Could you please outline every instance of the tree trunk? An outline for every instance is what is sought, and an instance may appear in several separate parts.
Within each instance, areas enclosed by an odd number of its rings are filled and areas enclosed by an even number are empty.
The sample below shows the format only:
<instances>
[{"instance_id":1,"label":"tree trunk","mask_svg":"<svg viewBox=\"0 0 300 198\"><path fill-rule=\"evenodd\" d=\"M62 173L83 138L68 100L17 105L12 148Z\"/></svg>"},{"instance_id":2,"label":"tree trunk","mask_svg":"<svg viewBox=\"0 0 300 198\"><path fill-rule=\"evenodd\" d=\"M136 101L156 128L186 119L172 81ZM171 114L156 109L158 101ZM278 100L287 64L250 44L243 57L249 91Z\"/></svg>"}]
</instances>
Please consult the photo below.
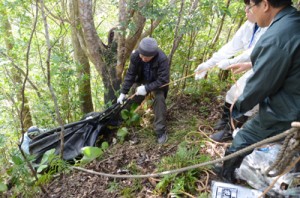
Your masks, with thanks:
<instances>
[{"instance_id":1,"label":"tree trunk","mask_svg":"<svg viewBox=\"0 0 300 198\"><path fill-rule=\"evenodd\" d=\"M141 35L142 34L146 19L140 12L133 10L128 10L124 7L120 7L121 11L126 13L129 15L122 15L125 13L120 13L120 20L126 20L119 23L125 26L120 29L121 33L119 33L113 31L111 32L114 36L110 43L106 46L103 43L98 36L95 27L93 18L92 5L92 1L86 0L78 0L79 2L78 7L79 11L80 19L82 26L84 42L86 45L85 52L91 61L95 65L96 69L101 76L104 84L104 98L105 104L116 99L117 91L120 91L121 77L126 61L130 55L131 51L133 50ZM130 35L125 39L125 32L122 32L127 29L129 22L135 23L135 29L131 31ZM139 9L143 7L148 4L151 0L147 0L142 2L138 2L138 7ZM122 0L119 5L126 5L122 4Z\"/></svg>"},{"instance_id":2,"label":"tree trunk","mask_svg":"<svg viewBox=\"0 0 300 198\"><path fill-rule=\"evenodd\" d=\"M117 51L113 47L105 46L97 34L95 27L93 18L92 5L92 1L88 0L79 0L78 8L79 10L79 15L82 26L84 42L86 44L86 48L85 52L91 61L95 65L96 69L101 76L104 86L104 100L106 104L116 98L116 93L120 88L121 80L116 77L116 59Z\"/></svg>"},{"instance_id":3,"label":"tree trunk","mask_svg":"<svg viewBox=\"0 0 300 198\"><path fill-rule=\"evenodd\" d=\"M71 18L71 26L72 42L74 50L74 59L77 66L77 70L79 82L78 85L79 98L81 102L80 105L81 110L83 114L86 114L93 111L93 107L91 90L90 77L90 66L88 58L84 52L80 44L79 38L83 38L81 25L80 23L78 9L78 4L77 0L72 0L74 1L70 1L69 7Z\"/></svg>"},{"instance_id":4,"label":"tree trunk","mask_svg":"<svg viewBox=\"0 0 300 198\"><path fill-rule=\"evenodd\" d=\"M22 80L23 79L19 71L12 67L10 70L12 74L13 84L15 84L17 99L17 101L21 101L24 105L23 109L18 107L17 108L19 113L21 125L19 126L23 126L24 130L26 131L29 127L33 125L32 121L32 117L31 115L27 97L23 95L21 87L23 83ZM13 56L12 50L13 50L14 43L14 39L12 34L11 25L8 19L6 11L1 9L2 18L2 22L4 30L5 37L4 38L8 56ZM3 5L3 9L5 9L4 7Z\"/></svg>"}]
</instances>

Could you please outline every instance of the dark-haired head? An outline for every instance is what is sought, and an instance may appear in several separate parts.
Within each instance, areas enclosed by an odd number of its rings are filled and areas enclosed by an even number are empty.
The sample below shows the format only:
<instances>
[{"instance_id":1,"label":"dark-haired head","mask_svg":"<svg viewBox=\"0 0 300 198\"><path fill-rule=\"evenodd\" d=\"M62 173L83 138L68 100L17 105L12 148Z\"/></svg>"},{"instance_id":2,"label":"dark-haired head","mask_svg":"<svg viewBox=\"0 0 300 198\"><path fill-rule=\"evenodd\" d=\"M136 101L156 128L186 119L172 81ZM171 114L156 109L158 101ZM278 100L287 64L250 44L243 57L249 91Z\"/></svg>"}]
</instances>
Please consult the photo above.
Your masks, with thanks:
<instances>
[{"instance_id":1,"label":"dark-haired head","mask_svg":"<svg viewBox=\"0 0 300 198\"><path fill-rule=\"evenodd\" d=\"M292 5L292 0L265 0L269 2L271 6L275 8L288 6L291 5ZM249 5L251 1L252 2L255 4L258 4L264 0L245 0L243 1L247 4L246 2L250 2L248 3Z\"/></svg>"},{"instance_id":2,"label":"dark-haired head","mask_svg":"<svg viewBox=\"0 0 300 198\"><path fill-rule=\"evenodd\" d=\"M250 0L244 0L244 2L247 6L248 5L250 4Z\"/></svg>"}]
</instances>

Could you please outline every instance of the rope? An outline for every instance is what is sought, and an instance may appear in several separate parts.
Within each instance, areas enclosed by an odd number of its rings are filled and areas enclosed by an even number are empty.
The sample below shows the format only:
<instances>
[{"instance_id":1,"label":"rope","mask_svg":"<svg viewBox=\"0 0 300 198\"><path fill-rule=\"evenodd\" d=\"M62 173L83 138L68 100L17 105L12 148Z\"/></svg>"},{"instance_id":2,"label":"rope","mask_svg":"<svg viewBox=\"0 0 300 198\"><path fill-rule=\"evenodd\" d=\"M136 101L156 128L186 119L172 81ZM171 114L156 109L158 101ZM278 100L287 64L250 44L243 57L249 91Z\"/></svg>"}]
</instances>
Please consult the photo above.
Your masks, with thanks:
<instances>
[{"instance_id":1,"label":"rope","mask_svg":"<svg viewBox=\"0 0 300 198\"><path fill-rule=\"evenodd\" d=\"M184 79L188 78L195 75L197 73L193 73L193 74L188 75L184 77L178 79L165 84L160 87L161 88L176 82L179 81L183 80Z\"/></svg>"},{"instance_id":2,"label":"rope","mask_svg":"<svg viewBox=\"0 0 300 198\"><path fill-rule=\"evenodd\" d=\"M275 161L265 172L266 175L270 177L274 177L277 176L282 173L285 169L287 164L289 164L297 153L299 152L300 148L300 134L298 133L294 133L296 134L291 134L287 136L282 147L280 152L277 156L276 160ZM271 174L269 172L274 169L278 169L277 170L275 173ZM300 127L300 125L298 128L299 131Z\"/></svg>"},{"instance_id":3,"label":"rope","mask_svg":"<svg viewBox=\"0 0 300 198\"><path fill-rule=\"evenodd\" d=\"M273 181L268 188L265 189L263 193L259 196L259 198L263 198L267 193L268 192L269 192L278 180L280 177L289 172L290 172L293 167L300 161L300 157L298 157L294 162L287 167L283 173L282 173L275 179Z\"/></svg>"},{"instance_id":4,"label":"rope","mask_svg":"<svg viewBox=\"0 0 300 198\"><path fill-rule=\"evenodd\" d=\"M277 155L277 157L273 164L265 171L265 174L270 177L273 177L268 173L272 170L276 168L282 159L285 154L287 154L286 151L286 150L288 146L288 144L290 140L293 136L293 134L288 135L285 139L283 144L280 151Z\"/></svg>"},{"instance_id":5,"label":"rope","mask_svg":"<svg viewBox=\"0 0 300 198\"><path fill-rule=\"evenodd\" d=\"M130 175L110 174L108 173L98 172L79 167L76 167L72 166L71 169L77 170L97 175L102 176L114 178L144 178L155 177L159 177L170 174L175 174L180 173L193 169L218 163L231 159L248 152L253 150L255 148L271 142L274 142L278 140L282 139L291 134L294 133L298 132L298 129L294 128L290 128L292 129L287 130L284 132L272 137L266 139L251 145L236 152L222 158L198 164L185 167L173 170L166 171L158 173L149 174L137 175Z\"/></svg>"}]
</instances>

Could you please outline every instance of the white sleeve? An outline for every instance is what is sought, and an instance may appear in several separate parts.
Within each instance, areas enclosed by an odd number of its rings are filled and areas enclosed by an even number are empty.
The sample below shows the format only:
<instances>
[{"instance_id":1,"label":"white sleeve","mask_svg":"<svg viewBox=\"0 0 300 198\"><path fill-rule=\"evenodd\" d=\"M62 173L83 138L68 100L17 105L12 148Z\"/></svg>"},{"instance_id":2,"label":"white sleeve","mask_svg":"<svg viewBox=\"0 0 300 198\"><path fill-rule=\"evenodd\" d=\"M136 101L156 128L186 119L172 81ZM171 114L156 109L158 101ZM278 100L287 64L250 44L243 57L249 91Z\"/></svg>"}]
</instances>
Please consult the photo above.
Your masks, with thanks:
<instances>
[{"instance_id":1,"label":"white sleeve","mask_svg":"<svg viewBox=\"0 0 300 198\"><path fill-rule=\"evenodd\" d=\"M230 60L230 64L233 64L245 62L249 62L251 61L250 58L251 52L252 54L253 47L249 49L244 51L243 53L231 59Z\"/></svg>"},{"instance_id":2,"label":"white sleeve","mask_svg":"<svg viewBox=\"0 0 300 198\"><path fill-rule=\"evenodd\" d=\"M259 28L256 33L254 37L253 43L250 48L249 48L239 55L235 57L232 59L230 59L230 64L233 64L245 62L250 62L251 60L250 61L250 56L253 50L255 45L259 39L265 32L268 29L266 28Z\"/></svg>"},{"instance_id":3,"label":"white sleeve","mask_svg":"<svg viewBox=\"0 0 300 198\"><path fill-rule=\"evenodd\" d=\"M231 58L231 57L244 50L247 49L252 36L254 24L248 21L246 21L239 29L230 41L221 48L215 53L213 55L210 59L205 62L210 68L216 65L216 64L222 60Z\"/></svg>"}]
</instances>

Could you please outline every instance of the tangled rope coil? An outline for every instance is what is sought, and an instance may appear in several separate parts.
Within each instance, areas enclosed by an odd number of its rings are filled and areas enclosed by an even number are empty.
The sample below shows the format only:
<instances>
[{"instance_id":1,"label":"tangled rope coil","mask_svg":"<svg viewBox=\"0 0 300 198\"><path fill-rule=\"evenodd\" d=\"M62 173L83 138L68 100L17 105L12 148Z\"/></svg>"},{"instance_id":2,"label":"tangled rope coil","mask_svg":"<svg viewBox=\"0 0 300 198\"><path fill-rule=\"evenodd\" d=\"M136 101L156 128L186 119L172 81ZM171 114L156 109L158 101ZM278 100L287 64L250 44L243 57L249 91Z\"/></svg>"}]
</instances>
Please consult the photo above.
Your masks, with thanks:
<instances>
[{"instance_id":1,"label":"tangled rope coil","mask_svg":"<svg viewBox=\"0 0 300 198\"><path fill-rule=\"evenodd\" d=\"M288 164L290 164L293 158L299 153L300 149L300 132L299 134L300 128L300 122L294 122L292 126L295 128L290 129L294 131L294 132L288 135L285 139L281 148L280 152L279 152L275 161L265 172L265 174L269 177L274 177L279 175L283 173L283 172L286 168ZM270 171L275 169L277 171L271 174Z\"/></svg>"}]
</instances>

